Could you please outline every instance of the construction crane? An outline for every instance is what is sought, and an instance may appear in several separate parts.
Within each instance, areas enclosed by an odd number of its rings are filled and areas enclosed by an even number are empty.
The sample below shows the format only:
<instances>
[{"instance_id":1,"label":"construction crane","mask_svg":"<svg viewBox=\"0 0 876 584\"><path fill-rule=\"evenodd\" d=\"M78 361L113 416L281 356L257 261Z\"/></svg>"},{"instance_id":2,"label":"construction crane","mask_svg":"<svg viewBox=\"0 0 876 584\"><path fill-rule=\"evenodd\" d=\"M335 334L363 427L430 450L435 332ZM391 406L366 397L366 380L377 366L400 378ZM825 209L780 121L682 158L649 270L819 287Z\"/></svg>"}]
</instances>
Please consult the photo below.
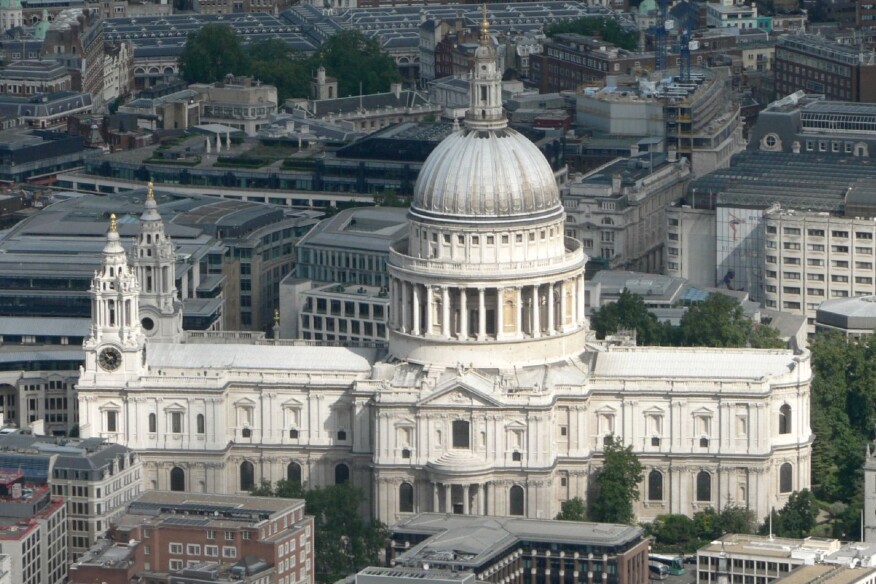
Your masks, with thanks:
<instances>
[{"instance_id":1,"label":"construction crane","mask_svg":"<svg viewBox=\"0 0 876 584\"><path fill-rule=\"evenodd\" d=\"M674 27L674 23L669 17L669 8L670 0L658 0L658 21L654 28L655 44L655 60L656 70L660 71L667 68L668 38L670 32Z\"/></svg>"}]
</instances>

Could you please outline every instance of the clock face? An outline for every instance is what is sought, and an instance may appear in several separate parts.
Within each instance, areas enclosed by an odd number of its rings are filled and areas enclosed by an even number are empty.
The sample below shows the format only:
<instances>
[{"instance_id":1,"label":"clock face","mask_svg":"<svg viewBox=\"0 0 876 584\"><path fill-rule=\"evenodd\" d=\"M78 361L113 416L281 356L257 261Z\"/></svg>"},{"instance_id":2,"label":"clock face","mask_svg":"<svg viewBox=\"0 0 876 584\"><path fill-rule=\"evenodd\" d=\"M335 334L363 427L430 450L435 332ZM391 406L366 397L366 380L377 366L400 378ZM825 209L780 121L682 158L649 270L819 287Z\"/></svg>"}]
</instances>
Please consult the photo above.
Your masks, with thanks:
<instances>
[{"instance_id":1,"label":"clock face","mask_svg":"<svg viewBox=\"0 0 876 584\"><path fill-rule=\"evenodd\" d=\"M122 360L122 355L117 349L110 347L102 350L98 356L98 364L104 369L108 371L114 371L120 367Z\"/></svg>"}]
</instances>

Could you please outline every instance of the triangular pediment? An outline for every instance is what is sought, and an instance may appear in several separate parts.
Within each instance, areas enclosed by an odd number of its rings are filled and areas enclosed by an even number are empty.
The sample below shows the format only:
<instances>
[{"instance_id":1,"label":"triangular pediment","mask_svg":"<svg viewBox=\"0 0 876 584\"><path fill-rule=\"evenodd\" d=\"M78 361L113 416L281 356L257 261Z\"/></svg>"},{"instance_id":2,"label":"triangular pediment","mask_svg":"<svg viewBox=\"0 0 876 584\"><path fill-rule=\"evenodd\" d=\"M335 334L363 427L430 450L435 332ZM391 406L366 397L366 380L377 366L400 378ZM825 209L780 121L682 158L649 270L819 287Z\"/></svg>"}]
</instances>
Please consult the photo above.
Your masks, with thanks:
<instances>
[{"instance_id":1,"label":"triangular pediment","mask_svg":"<svg viewBox=\"0 0 876 584\"><path fill-rule=\"evenodd\" d=\"M468 373L446 381L438 385L435 391L420 401L418 405L422 406L467 407L477 407L502 406L500 402L487 392L492 389L492 385L487 385L482 377Z\"/></svg>"},{"instance_id":2,"label":"triangular pediment","mask_svg":"<svg viewBox=\"0 0 876 584\"><path fill-rule=\"evenodd\" d=\"M303 403L295 398L291 398L282 403L282 407L286 409L299 409L303 407Z\"/></svg>"},{"instance_id":3,"label":"triangular pediment","mask_svg":"<svg viewBox=\"0 0 876 584\"><path fill-rule=\"evenodd\" d=\"M608 405L604 405L595 411L599 414L608 415L614 415L618 412L617 411L616 409Z\"/></svg>"},{"instance_id":4,"label":"triangular pediment","mask_svg":"<svg viewBox=\"0 0 876 584\"><path fill-rule=\"evenodd\" d=\"M414 419L408 418L403 418L394 422L395 427L415 427L416 423Z\"/></svg>"},{"instance_id":5,"label":"triangular pediment","mask_svg":"<svg viewBox=\"0 0 876 584\"><path fill-rule=\"evenodd\" d=\"M256 406L256 402L248 398L244 397L234 402L234 405L238 407L243 407L248 408Z\"/></svg>"},{"instance_id":6,"label":"triangular pediment","mask_svg":"<svg viewBox=\"0 0 876 584\"><path fill-rule=\"evenodd\" d=\"M174 402L164 407L164 411L170 411L185 412L185 406L178 402Z\"/></svg>"},{"instance_id":7,"label":"triangular pediment","mask_svg":"<svg viewBox=\"0 0 876 584\"><path fill-rule=\"evenodd\" d=\"M714 411L706 407L702 407L693 411L692 414L694 416L699 416L710 417L714 415Z\"/></svg>"},{"instance_id":8,"label":"triangular pediment","mask_svg":"<svg viewBox=\"0 0 876 584\"><path fill-rule=\"evenodd\" d=\"M658 406L652 406L644 411L643 414L647 415L656 416L660 416L665 415L665 411Z\"/></svg>"},{"instance_id":9,"label":"triangular pediment","mask_svg":"<svg viewBox=\"0 0 876 584\"><path fill-rule=\"evenodd\" d=\"M102 410L117 410L121 409L121 406L117 403L113 401L110 401L100 406L101 411Z\"/></svg>"},{"instance_id":10,"label":"triangular pediment","mask_svg":"<svg viewBox=\"0 0 876 584\"><path fill-rule=\"evenodd\" d=\"M526 430L528 425L519 420L514 420L506 424L505 428L510 431L517 430Z\"/></svg>"}]
</instances>

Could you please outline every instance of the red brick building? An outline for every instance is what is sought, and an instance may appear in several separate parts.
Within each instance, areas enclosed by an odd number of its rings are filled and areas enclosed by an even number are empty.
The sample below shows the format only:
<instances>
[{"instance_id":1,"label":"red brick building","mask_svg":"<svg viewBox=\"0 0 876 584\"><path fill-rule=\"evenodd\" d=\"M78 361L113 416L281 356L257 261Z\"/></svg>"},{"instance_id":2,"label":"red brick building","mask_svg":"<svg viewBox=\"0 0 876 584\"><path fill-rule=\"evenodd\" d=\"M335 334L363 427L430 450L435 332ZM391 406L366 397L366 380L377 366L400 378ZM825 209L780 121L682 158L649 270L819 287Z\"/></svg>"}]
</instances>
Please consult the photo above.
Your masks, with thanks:
<instances>
[{"instance_id":1,"label":"red brick building","mask_svg":"<svg viewBox=\"0 0 876 584\"><path fill-rule=\"evenodd\" d=\"M144 583L161 583L176 579L185 570L213 564L222 569L242 566L259 560L272 571L269 581L281 584L312 584L314 580L313 545L313 518L304 515L304 500L164 491L149 491L133 502L111 530L112 542L101 542L70 569L69 580L70 584L91 584L96 581L112 584L126 584L138 573Z\"/></svg>"}]
</instances>

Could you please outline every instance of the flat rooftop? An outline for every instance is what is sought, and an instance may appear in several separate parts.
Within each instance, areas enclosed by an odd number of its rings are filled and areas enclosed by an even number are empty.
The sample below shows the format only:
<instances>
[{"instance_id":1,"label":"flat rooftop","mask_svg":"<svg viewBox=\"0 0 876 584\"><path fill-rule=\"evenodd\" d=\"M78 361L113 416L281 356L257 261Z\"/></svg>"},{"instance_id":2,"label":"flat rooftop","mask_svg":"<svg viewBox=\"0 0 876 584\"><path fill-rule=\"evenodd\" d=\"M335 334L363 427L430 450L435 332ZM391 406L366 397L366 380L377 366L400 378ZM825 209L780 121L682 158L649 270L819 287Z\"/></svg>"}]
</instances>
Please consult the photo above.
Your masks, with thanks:
<instances>
[{"instance_id":1,"label":"flat rooftop","mask_svg":"<svg viewBox=\"0 0 876 584\"><path fill-rule=\"evenodd\" d=\"M396 561L400 564L408 562L433 562L437 567L443 563L475 567L483 564L495 555L522 540L550 543L565 543L585 545L618 546L639 541L643 536L642 528L625 525L515 518L509 517L469 516L431 513L422 513L398 523L389 530L393 533L426 533L434 535L399 556Z\"/></svg>"},{"instance_id":2,"label":"flat rooftop","mask_svg":"<svg viewBox=\"0 0 876 584\"><path fill-rule=\"evenodd\" d=\"M331 247L389 254L389 245L404 238L408 232L407 208L393 207L361 207L344 210L333 217L321 222L308 232L299 242L297 246Z\"/></svg>"}]
</instances>

